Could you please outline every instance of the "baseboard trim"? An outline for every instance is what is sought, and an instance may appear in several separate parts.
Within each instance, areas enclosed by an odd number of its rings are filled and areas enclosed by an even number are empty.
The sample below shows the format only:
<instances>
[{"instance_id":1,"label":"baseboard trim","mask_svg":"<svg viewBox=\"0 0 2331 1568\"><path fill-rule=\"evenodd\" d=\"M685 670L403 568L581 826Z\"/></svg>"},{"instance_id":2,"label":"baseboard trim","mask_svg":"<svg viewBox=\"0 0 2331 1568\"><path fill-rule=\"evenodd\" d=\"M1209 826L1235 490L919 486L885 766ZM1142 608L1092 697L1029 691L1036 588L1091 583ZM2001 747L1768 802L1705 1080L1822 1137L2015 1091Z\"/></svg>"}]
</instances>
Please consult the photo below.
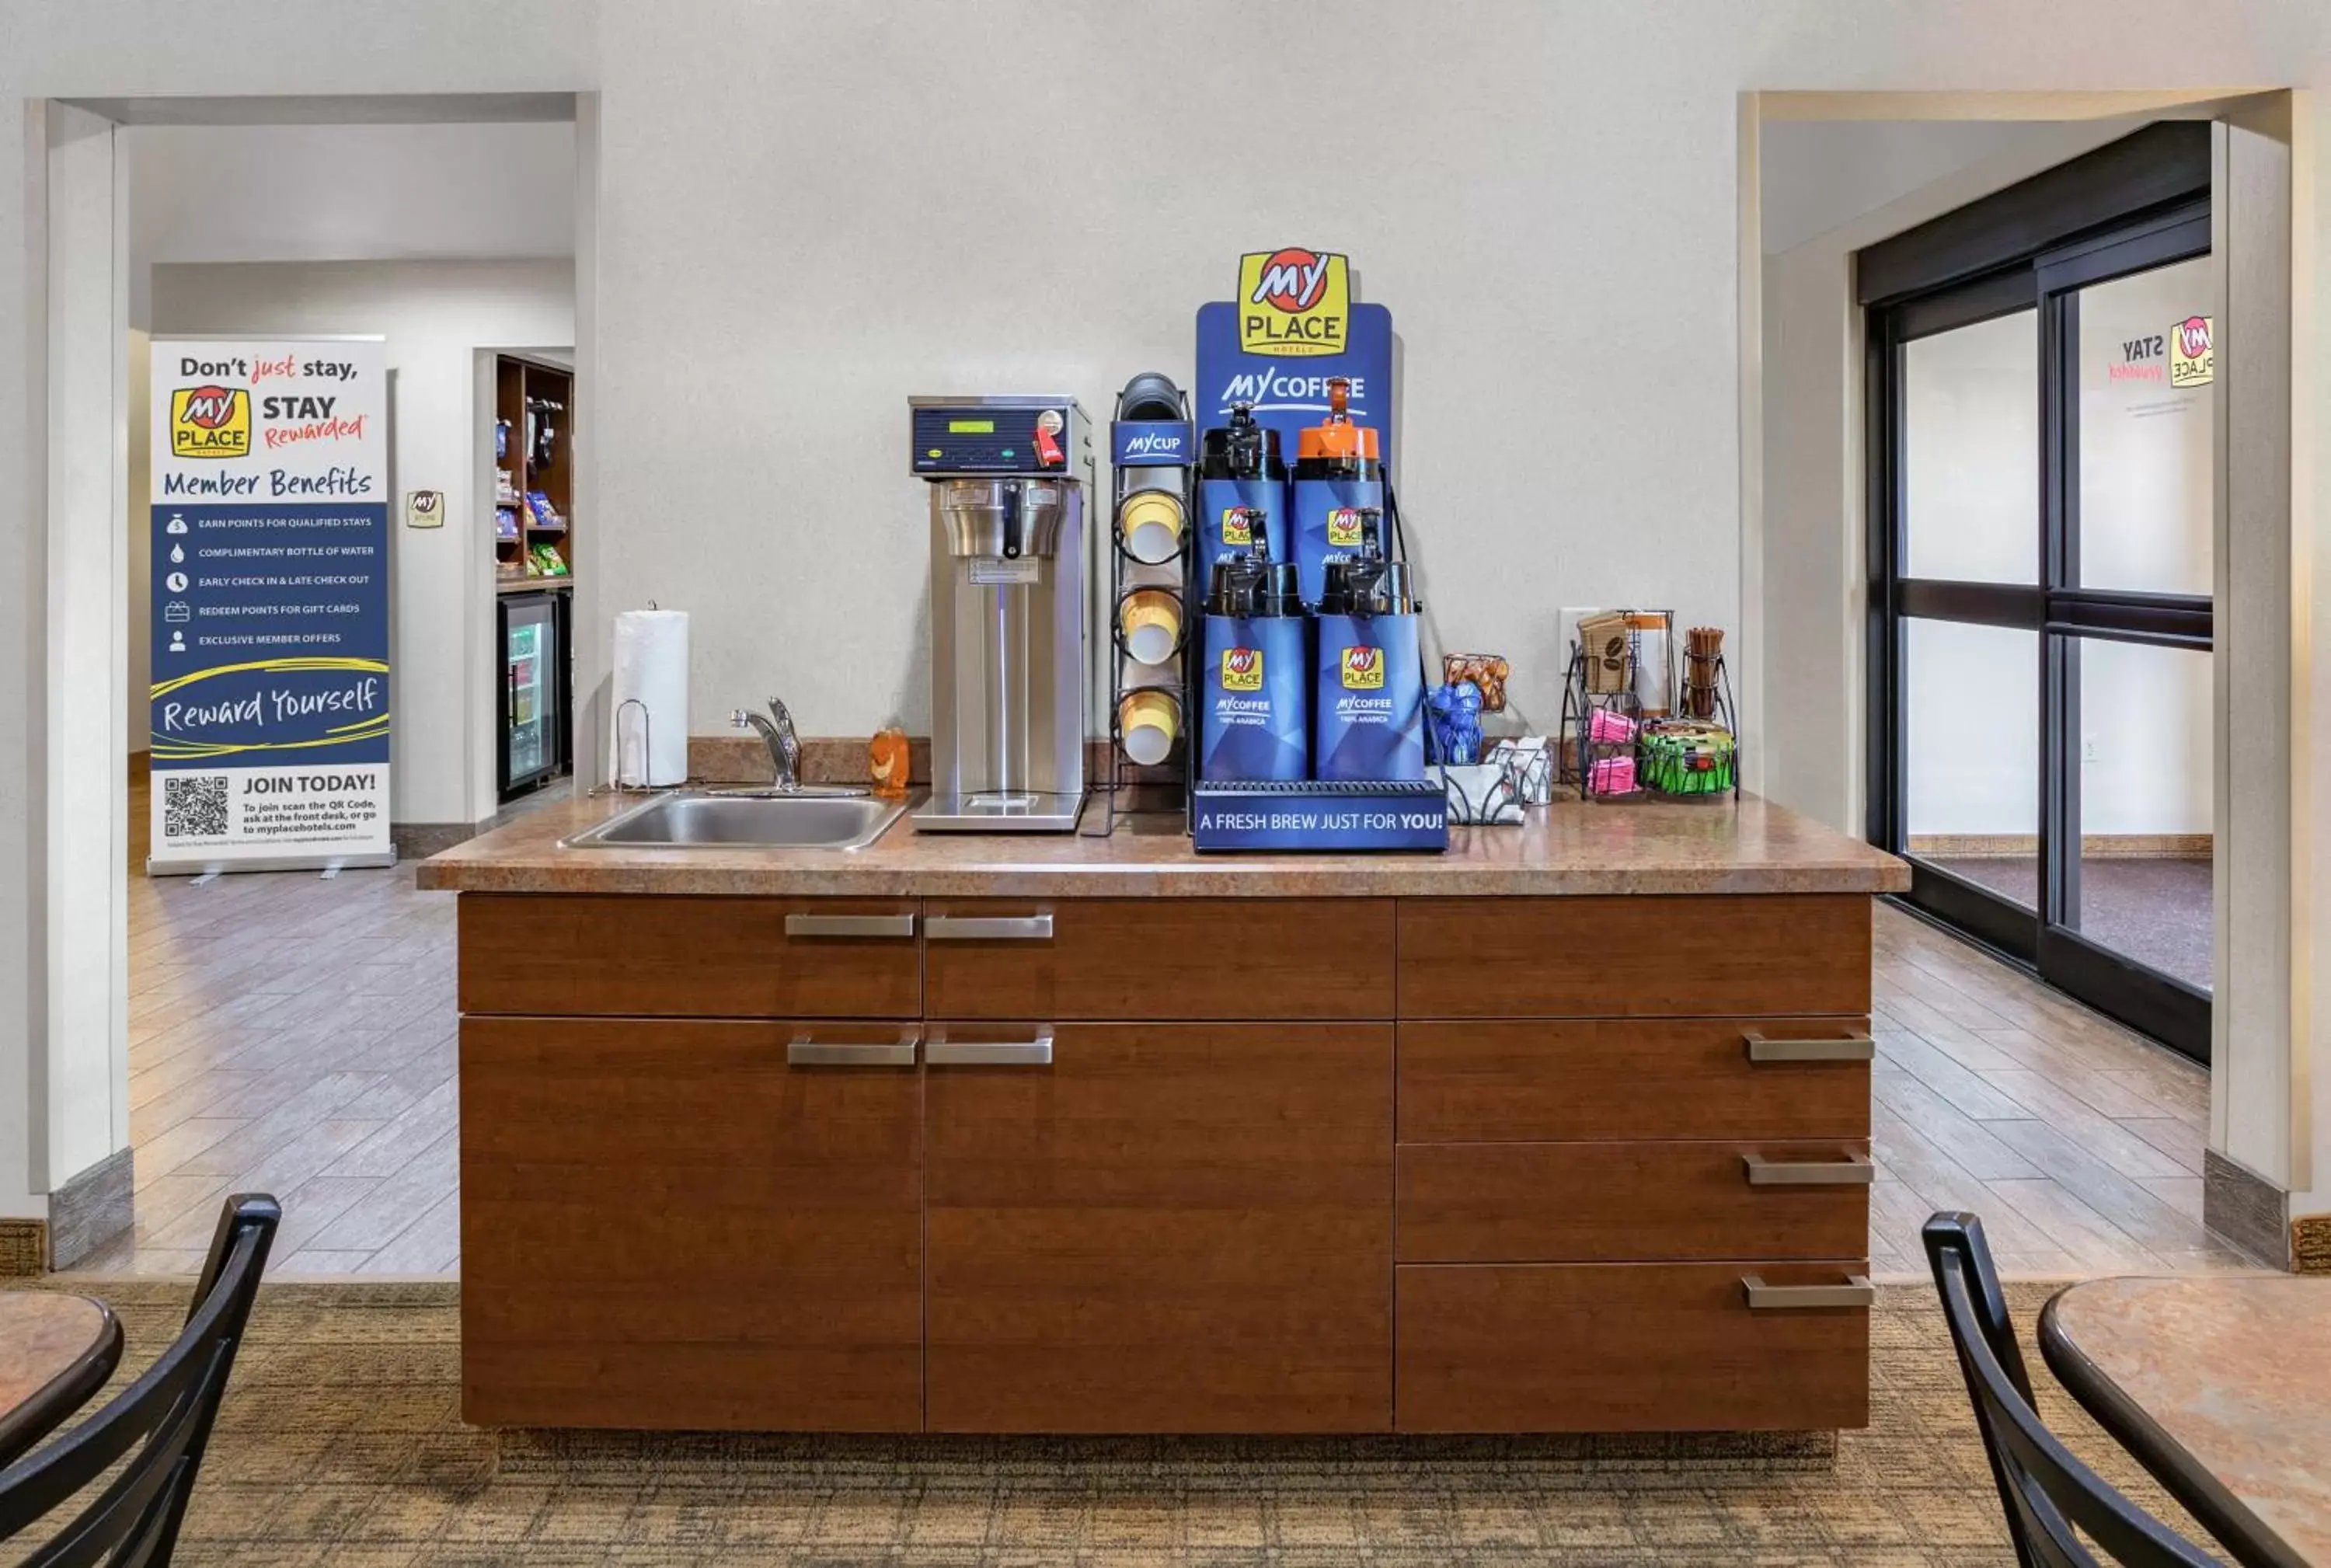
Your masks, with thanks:
<instances>
[{"instance_id":1,"label":"baseboard trim","mask_svg":"<svg viewBox=\"0 0 2331 1568\"><path fill-rule=\"evenodd\" d=\"M2331 1276L2331 1213L2295 1217L2290 1225L2293 1272L2307 1275Z\"/></svg>"},{"instance_id":2,"label":"baseboard trim","mask_svg":"<svg viewBox=\"0 0 2331 1568\"><path fill-rule=\"evenodd\" d=\"M35 1278L44 1271L47 1228L44 1221L29 1219L0 1219L0 1278Z\"/></svg>"},{"instance_id":3,"label":"baseboard trim","mask_svg":"<svg viewBox=\"0 0 2331 1568\"><path fill-rule=\"evenodd\" d=\"M480 823L394 823L391 828L392 845L400 860L421 860L463 843L487 831L491 825L490 821Z\"/></svg>"},{"instance_id":4,"label":"baseboard trim","mask_svg":"<svg viewBox=\"0 0 2331 1568\"><path fill-rule=\"evenodd\" d=\"M2288 1214L2288 1191L2213 1149L2204 1150L2203 1219L2207 1230L2262 1263L2283 1270L2291 1268L2292 1227Z\"/></svg>"},{"instance_id":5,"label":"baseboard trim","mask_svg":"<svg viewBox=\"0 0 2331 1568\"><path fill-rule=\"evenodd\" d=\"M134 1148L125 1147L73 1176L49 1195L48 1267L54 1271L70 1269L99 1250L108 1242L130 1229L133 1222Z\"/></svg>"},{"instance_id":6,"label":"baseboard trim","mask_svg":"<svg viewBox=\"0 0 2331 1568\"><path fill-rule=\"evenodd\" d=\"M2205 833L2095 834L2082 837L2082 860L2149 859L2203 860L2212 853L2212 834ZM2039 851L2036 835L1912 834L1907 840L1908 853L1930 860L2011 858L2035 859Z\"/></svg>"}]
</instances>

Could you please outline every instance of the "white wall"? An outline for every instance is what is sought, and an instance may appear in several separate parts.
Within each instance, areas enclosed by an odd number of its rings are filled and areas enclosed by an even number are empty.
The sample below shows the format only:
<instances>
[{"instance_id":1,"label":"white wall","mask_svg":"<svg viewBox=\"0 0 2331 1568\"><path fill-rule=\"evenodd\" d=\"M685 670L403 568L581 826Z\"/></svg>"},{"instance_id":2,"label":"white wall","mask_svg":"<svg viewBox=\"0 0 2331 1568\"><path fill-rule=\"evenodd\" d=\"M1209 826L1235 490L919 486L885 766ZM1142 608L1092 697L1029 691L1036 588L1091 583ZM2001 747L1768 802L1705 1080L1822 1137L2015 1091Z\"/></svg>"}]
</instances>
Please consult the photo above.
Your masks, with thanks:
<instances>
[{"instance_id":1,"label":"white wall","mask_svg":"<svg viewBox=\"0 0 2331 1568\"><path fill-rule=\"evenodd\" d=\"M2003 155L2011 155L2058 129L2046 122L2003 120L1840 120L1773 121L1760 131L1760 244L1767 255L1786 252L1954 172Z\"/></svg>"},{"instance_id":2,"label":"white wall","mask_svg":"<svg viewBox=\"0 0 2331 1568\"><path fill-rule=\"evenodd\" d=\"M151 448L147 425L134 412L149 408L151 376L150 334L134 328L129 331L126 367L127 407L133 412L125 436L128 453L125 492L126 647L123 736L128 754L149 750L149 696L151 681L150 546Z\"/></svg>"},{"instance_id":3,"label":"white wall","mask_svg":"<svg viewBox=\"0 0 2331 1568\"><path fill-rule=\"evenodd\" d=\"M491 653L491 500L473 493L476 444L492 413L473 407L473 364L478 348L570 345L575 318L573 263L564 260L523 261L394 261L157 266L153 271L152 315L156 335L379 333L385 337L390 385L393 677L393 819L399 823L473 822L492 813L491 763L492 713L481 706L490 688L470 677ZM409 530L402 522L404 493L422 489L445 491L447 524L437 530ZM142 547L150 537L140 518L130 533ZM144 728L143 702L133 708Z\"/></svg>"},{"instance_id":4,"label":"white wall","mask_svg":"<svg viewBox=\"0 0 2331 1568\"><path fill-rule=\"evenodd\" d=\"M572 255L575 233L574 124L556 121L441 124L128 126L119 134L128 181L131 321L143 327L149 312L147 269L156 264L265 261L487 260Z\"/></svg>"}]
</instances>

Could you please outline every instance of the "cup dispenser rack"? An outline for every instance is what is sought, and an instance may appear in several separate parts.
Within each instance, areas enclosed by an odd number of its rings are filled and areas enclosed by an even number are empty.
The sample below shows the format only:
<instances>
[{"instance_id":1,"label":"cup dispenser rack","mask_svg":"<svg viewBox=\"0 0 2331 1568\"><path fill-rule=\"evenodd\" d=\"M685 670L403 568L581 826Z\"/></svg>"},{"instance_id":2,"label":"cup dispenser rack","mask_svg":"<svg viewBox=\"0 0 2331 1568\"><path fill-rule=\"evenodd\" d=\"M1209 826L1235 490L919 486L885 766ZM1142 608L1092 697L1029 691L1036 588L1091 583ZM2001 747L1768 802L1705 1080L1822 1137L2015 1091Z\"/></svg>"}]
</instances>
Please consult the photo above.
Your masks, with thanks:
<instances>
[{"instance_id":1,"label":"cup dispenser rack","mask_svg":"<svg viewBox=\"0 0 2331 1568\"><path fill-rule=\"evenodd\" d=\"M1134 377L1118 394L1110 430L1112 484L1109 621L1109 749L1100 832L1113 834L1119 818L1136 804L1185 813L1194 750L1189 732L1199 588L1193 584L1195 431L1186 394L1160 375L1146 374ZM1136 754L1158 746L1163 725L1163 750L1150 762ZM1171 602L1170 638L1157 617Z\"/></svg>"}]
</instances>

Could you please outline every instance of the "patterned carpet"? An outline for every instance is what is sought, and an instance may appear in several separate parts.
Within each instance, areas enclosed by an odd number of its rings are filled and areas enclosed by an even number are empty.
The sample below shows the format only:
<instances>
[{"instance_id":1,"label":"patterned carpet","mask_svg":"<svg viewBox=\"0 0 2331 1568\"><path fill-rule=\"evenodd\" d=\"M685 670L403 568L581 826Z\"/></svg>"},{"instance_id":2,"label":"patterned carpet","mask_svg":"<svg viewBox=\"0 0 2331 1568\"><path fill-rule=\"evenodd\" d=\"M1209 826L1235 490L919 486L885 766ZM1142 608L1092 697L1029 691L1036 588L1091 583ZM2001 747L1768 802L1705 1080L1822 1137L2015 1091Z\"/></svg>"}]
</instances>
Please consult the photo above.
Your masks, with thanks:
<instances>
[{"instance_id":1,"label":"patterned carpet","mask_svg":"<svg viewBox=\"0 0 2331 1568\"><path fill-rule=\"evenodd\" d=\"M1470 1568L1528 1564L2011 1564L1991 1481L1940 1321L1926 1288L1883 1287L1873 1321L1873 1427L1858 1434L1805 1439L1201 1440L843 1440L484 1432L459 1422L456 1285L269 1286L237 1367L176 1558L185 1568L232 1563L243 1568L475 1568L479 1565L910 1564L922 1568L1032 1568L1108 1564L1279 1564L1285 1568ZM184 1311L185 1286L126 1280L98 1287L123 1318L133 1364L165 1344ZM2041 1401L2050 1424L2105 1473L2190 1535L2195 1530L2050 1383ZM2026 1334L2050 1288L2011 1284L2009 1296ZM0 1563L20 1560L22 1541L0 1546Z\"/></svg>"}]
</instances>

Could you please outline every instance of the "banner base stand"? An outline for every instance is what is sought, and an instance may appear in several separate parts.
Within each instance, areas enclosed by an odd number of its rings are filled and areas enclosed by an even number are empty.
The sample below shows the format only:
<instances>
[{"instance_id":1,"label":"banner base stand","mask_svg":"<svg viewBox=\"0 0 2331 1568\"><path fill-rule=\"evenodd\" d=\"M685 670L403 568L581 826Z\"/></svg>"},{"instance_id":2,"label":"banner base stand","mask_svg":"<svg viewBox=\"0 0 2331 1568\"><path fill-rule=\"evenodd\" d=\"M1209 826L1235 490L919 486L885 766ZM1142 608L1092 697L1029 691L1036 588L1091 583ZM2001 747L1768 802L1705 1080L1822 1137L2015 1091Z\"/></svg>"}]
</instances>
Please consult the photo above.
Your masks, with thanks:
<instances>
[{"instance_id":1,"label":"banner base stand","mask_svg":"<svg viewBox=\"0 0 2331 1568\"><path fill-rule=\"evenodd\" d=\"M226 860L214 858L175 858L166 860L148 856L144 869L148 878L182 876L195 877L207 873L315 871L390 868L399 863L399 856L393 851L369 854L289 855L279 858L246 858Z\"/></svg>"}]
</instances>

